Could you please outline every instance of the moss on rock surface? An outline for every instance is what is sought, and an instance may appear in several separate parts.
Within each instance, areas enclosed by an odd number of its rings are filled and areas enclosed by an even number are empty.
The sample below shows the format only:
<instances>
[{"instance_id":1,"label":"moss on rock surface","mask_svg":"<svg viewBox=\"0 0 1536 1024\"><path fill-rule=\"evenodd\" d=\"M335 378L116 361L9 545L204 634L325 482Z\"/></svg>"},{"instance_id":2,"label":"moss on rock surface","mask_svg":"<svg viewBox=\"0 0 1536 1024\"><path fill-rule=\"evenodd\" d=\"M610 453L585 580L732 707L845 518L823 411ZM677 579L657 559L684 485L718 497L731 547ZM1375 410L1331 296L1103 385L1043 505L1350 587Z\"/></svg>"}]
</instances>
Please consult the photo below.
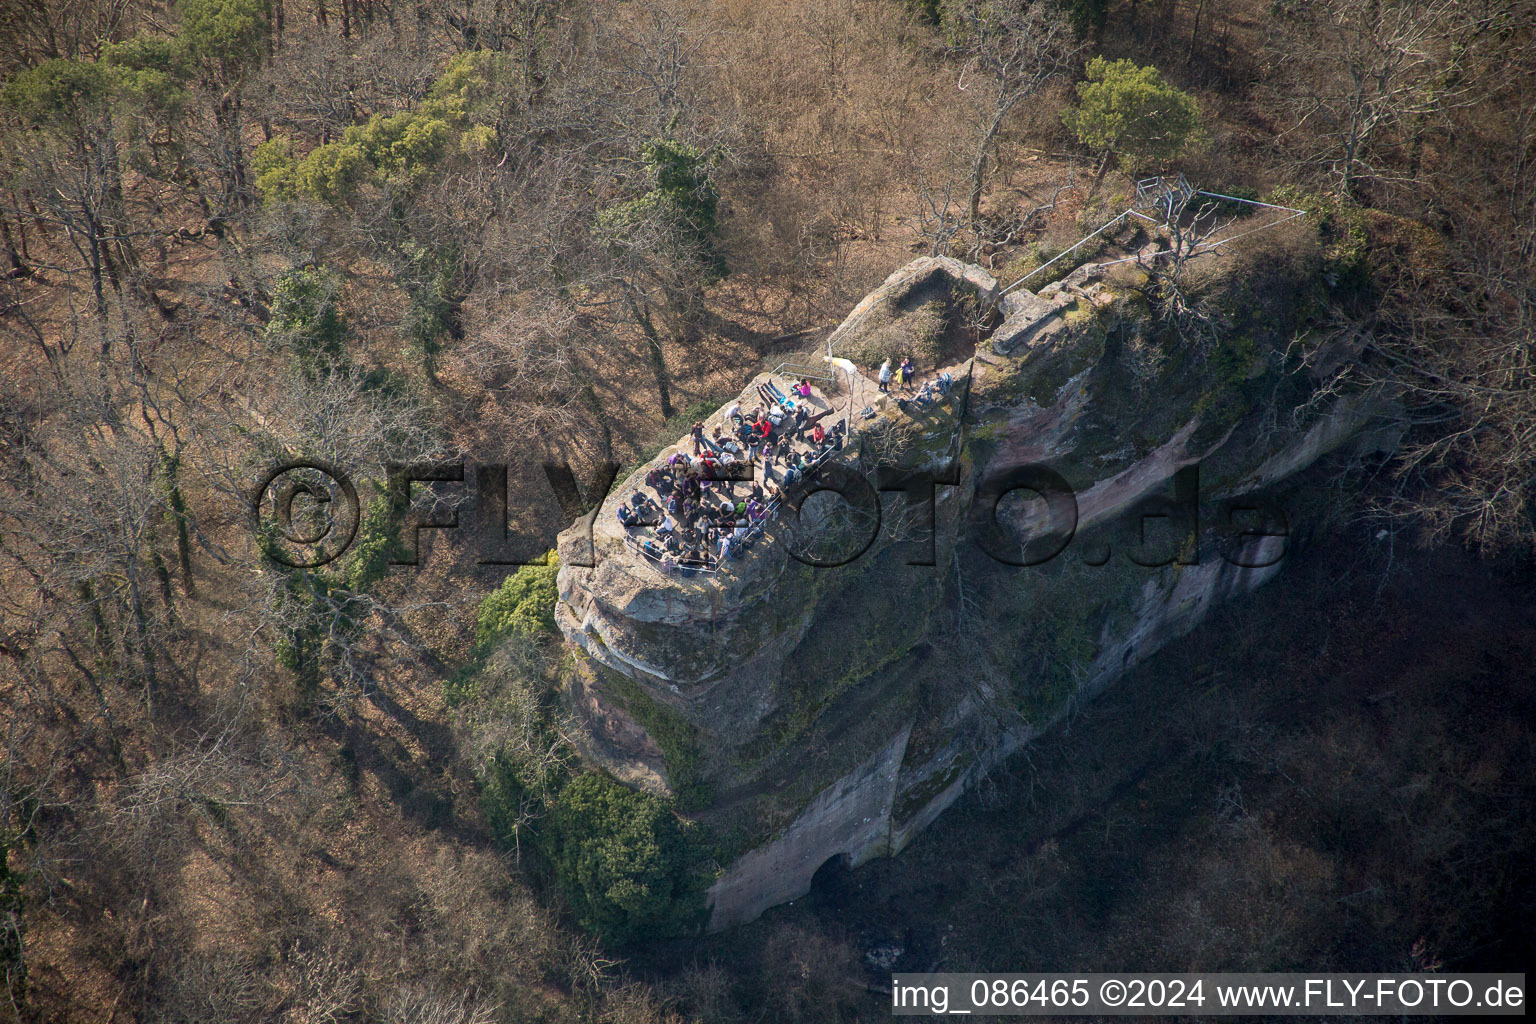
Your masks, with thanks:
<instances>
[{"instance_id":1,"label":"moss on rock surface","mask_svg":"<svg viewBox=\"0 0 1536 1024\"><path fill-rule=\"evenodd\" d=\"M668 773L668 780L680 808L689 810L708 804L712 785L702 777L704 755L700 730L683 715L657 700L629 678L600 667L607 692L615 698L619 706L631 716L660 747Z\"/></svg>"}]
</instances>

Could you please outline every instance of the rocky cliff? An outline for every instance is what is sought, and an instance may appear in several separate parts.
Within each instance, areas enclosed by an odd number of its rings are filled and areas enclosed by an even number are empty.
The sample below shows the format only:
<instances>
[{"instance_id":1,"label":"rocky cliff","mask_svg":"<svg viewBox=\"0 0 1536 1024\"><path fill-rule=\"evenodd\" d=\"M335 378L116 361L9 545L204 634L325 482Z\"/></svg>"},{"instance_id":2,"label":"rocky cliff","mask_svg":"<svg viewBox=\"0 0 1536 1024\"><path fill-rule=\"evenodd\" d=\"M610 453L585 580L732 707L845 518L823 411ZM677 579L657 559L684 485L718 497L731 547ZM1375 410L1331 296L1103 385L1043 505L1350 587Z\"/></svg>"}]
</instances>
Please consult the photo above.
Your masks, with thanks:
<instances>
[{"instance_id":1,"label":"rocky cliff","mask_svg":"<svg viewBox=\"0 0 1536 1024\"><path fill-rule=\"evenodd\" d=\"M808 891L815 871L833 857L854 864L898 852L984 771L1224 601L1272 578L1322 507L1307 471L1331 452L1392 442L1376 428L1391 418L1367 397L1326 393L1300 360L1314 278L1304 259L1280 269L1229 264L1207 277L1205 307L1222 317L1219 342L1193 343L1162 304L1138 262L1081 270L1037 293L1002 291L987 271L949 259L920 259L898 271L856 307L829 342L846 371L817 380L814 407L850 424L852 441L833 458L848 498L795 493L744 558L687 578L668 573L633 550L613 512L642 482L648 465L618 486L595 517L592 567L562 567L557 623L582 655L567 692L583 723L583 754L630 784L669 794L723 838L731 859L710 892L712 928L736 924ZM873 370L884 357L919 352L919 383L948 371L955 386L928 403L878 391ZM562 555L585 545L580 528L562 535ZM759 376L742 391L742 405L754 406Z\"/></svg>"}]
</instances>

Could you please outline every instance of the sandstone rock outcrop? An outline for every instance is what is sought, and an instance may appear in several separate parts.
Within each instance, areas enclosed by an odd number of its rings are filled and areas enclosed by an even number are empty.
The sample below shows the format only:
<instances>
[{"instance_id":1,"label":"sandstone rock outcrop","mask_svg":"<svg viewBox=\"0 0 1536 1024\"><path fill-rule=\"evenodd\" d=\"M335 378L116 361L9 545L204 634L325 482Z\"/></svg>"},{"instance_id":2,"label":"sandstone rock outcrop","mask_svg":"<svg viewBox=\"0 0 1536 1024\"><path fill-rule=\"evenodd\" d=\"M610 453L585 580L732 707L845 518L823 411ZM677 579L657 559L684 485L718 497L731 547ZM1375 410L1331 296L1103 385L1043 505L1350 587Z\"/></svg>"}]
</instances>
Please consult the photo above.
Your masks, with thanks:
<instances>
[{"instance_id":1,"label":"sandstone rock outcrop","mask_svg":"<svg viewBox=\"0 0 1536 1024\"><path fill-rule=\"evenodd\" d=\"M830 338L834 354L877 351L868 339L941 321L948 333L934 340L956 385L937 401L918 406L878 393L869 364L815 398L851 425L855 437L836 460L881 487L882 526L862 556L835 568L816 568L792 555L794 515L782 515L746 557L690 579L667 574L634 552L613 513L649 467L619 485L596 515L594 568L562 567L557 622L584 657L572 687L573 704L589 724L586 754L631 784L673 792L684 811L713 827L733 855L711 892L711 928L731 926L807 891L817 868L835 856L854 864L898 852L984 771L1221 603L1279 573L1286 545L1307 528L1306 472L1330 452L1359 443L1384 410L1368 396L1318 397L1313 380L1288 363L1284 284L1221 350L1186 353L1147 309L1133 264L1113 274L1084 269L1037 293L1002 291L988 272L954 260L927 258L899 270L855 308ZM1039 491L1042 467L1068 486L1050 505L998 482L1023 478ZM1062 534L1068 502L1074 527L1061 553L1034 566L1012 566ZM923 481L933 480L930 529Z\"/></svg>"}]
</instances>

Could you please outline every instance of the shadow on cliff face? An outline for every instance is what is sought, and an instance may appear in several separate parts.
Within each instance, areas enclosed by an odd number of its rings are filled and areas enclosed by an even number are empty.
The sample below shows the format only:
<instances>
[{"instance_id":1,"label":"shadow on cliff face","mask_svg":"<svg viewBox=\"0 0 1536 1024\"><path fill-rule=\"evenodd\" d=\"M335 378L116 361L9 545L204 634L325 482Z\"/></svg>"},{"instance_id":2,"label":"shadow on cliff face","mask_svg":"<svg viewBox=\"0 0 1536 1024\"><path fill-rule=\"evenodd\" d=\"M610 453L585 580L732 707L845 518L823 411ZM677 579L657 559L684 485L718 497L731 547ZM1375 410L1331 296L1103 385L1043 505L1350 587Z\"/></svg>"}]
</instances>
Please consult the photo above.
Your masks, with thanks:
<instances>
[{"instance_id":1,"label":"shadow on cliff face","mask_svg":"<svg viewBox=\"0 0 1536 1024\"><path fill-rule=\"evenodd\" d=\"M1067 724L1044 737L956 806L900 856L849 871L836 857L820 868L809 896L728 933L643 952L632 964L664 974L708 959L727 966L740 993L743 1019L802 1019L789 1015L753 1016L746 1007L768 1005L777 969L757 961L788 936L835 951L846 995L836 1020L884 1020L890 1011L877 986L893 970L1427 970L1520 970L1536 953L1527 923L1536 909L1536 794L1529 785L1536 749L1536 574L1492 567L1457 551L1392 552L1392 540L1356 532L1315 543L1277 583L1235 604L1140 667Z\"/></svg>"},{"instance_id":2,"label":"shadow on cliff face","mask_svg":"<svg viewBox=\"0 0 1536 1024\"><path fill-rule=\"evenodd\" d=\"M1408 970L1415 957L1461 969L1495 969L1528 961L1535 948L1519 917L1531 911L1536 808L1528 781L1536 756L1536 623L1531 571L1499 572L1459 552L1389 552L1389 543L1361 534L1325 541L1292 564L1289 576L1235 605L1134 672L1075 720L1041 740L896 859L857 871L860 913L893 921L954 923L944 962L953 969L1000 969L1002 962L1178 970L1216 961L1266 971L1287 963L1330 969Z\"/></svg>"}]
</instances>

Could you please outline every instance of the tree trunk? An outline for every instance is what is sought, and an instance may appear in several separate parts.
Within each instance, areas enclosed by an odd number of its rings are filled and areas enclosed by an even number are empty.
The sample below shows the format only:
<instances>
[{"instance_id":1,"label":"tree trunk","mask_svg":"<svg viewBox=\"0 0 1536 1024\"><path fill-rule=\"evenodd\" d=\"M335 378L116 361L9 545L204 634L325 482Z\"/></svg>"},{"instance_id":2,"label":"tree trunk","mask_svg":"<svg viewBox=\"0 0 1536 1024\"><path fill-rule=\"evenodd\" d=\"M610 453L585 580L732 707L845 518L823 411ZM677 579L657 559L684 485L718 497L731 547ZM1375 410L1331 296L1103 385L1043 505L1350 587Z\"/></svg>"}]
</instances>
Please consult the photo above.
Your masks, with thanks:
<instances>
[{"instance_id":1,"label":"tree trunk","mask_svg":"<svg viewBox=\"0 0 1536 1024\"><path fill-rule=\"evenodd\" d=\"M613 462L612 435L609 416L604 409L592 383L584 371L582 371L583 383L582 392L583 398L599 427L603 460L607 462Z\"/></svg>"},{"instance_id":2,"label":"tree trunk","mask_svg":"<svg viewBox=\"0 0 1536 1024\"><path fill-rule=\"evenodd\" d=\"M661 412L664 419L668 419L674 414L670 397L669 377L661 340L648 313L637 303L632 292L627 287L624 291L625 300L633 318L640 327L648 342L648 354L658 393Z\"/></svg>"},{"instance_id":3,"label":"tree trunk","mask_svg":"<svg viewBox=\"0 0 1536 1024\"><path fill-rule=\"evenodd\" d=\"M22 252L18 247L10 229L9 224L4 218L0 218L0 234L3 238L11 269L6 276L20 278L31 277L33 272L27 262ZM25 241L24 227L20 227L20 217L18 223L23 245Z\"/></svg>"},{"instance_id":4,"label":"tree trunk","mask_svg":"<svg viewBox=\"0 0 1536 1024\"><path fill-rule=\"evenodd\" d=\"M169 498L170 510L175 526L177 537L177 552L183 584L184 593L190 596L194 594L195 588L191 564L190 535L186 502L177 477L175 460L169 460L168 474L170 483Z\"/></svg>"},{"instance_id":5,"label":"tree trunk","mask_svg":"<svg viewBox=\"0 0 1536 1024\"><path fill-rule=\"evenodd\" d=\"M152 714L157 678L155 663L155 651L150 641L147 622L147 614L144 607L137 572L131 569L127 574L130 607L139 648L145 671L145 699L146 711Z\"/></svg>"},{"instance_id":6,"label":"tree trunk","mask_svg":"<svg viewBox=\"0 0 1536 1024\"><path fill-rule=\"evenodd\" d=\"M122 745L118 735L118 730L105 694L101 687L97 676L79 657L67 642L61 644L60 648L72 664L84 677L94 692L98 703L98 711L107 727L107 736L109 753L119 778L126 777L128 770L122 755Z\"/></svg>"},{"instance_id":7,"label":"tree trunk","mask_svg":"<svg viewBox=\"0 0 1536 1024\"><path fill-rule=\"evenodd\" d=\"M1110 151L1106 150L1101 158L1100 164L1093 181L1086 201L1091 201L1096 195L1108 171L1112 155Z\"/></svg>"},{"instance_id":8,"label":"tree trunk","mask_svg":"<svg viewBox=\"0 0 1536 1024\"><path fill-rule=\"evenodd\" d=\"M11 196L11 204L16 213L16 217L19 242L20 255L24 263L30 263L30 257L26 229L26 219L22 212L22 207L13 188L10 192ZM28 206L32 205L29 197ZM33 210L35 215L35 206Z\"/></svg>"},{"instance_id":9,"label":"tree trunk","mask_svg":"<svg viewBox=\"0 0 1536 1024\"><path fill-rule=\"evenodd\" d=\"M1347 142L1343 163L1341 189L1343 197L1347 199L1352 198L1353 166L1355 162L1355 155L1357 147L1357 139L1353 131Z\"/></svg>"},{"instance_id":10,"label":"tree trunk","mask_svg":"<svg viewBox=\"0 0 1536 1024\"><path fill-rule=\"evenodd\" d=\"M969 221L972 232L977 229L979 218L979 204L984 182L985 169L988 155L1008 111L1008 107L1000 104L978 147L975 157L971 174L969 201Z\"/></svg>"},{"instance_id":11,"label":"tree trunk","mask_svg":"<svg viewBox=\"0 0 1536 1024\"><path fill-rule=\"evenodd\" d=\"M225 210L242 208L250 197L243 147L243 110L240 96L233 88L218 99L214 111L215 124L223 154L221 172L225 194L222 214Z\"/></svg>"},{"instance_id":12,"label":"tree trunk","mask_svg":"<svg viewBox=\"0 0 1536 1024\"><path fill-rule=\"evenodd\" d=\"M104 400L107 400L110 373L111 337L109 330L108 309L105 294L104 281L108 271L103 267L107 260L102 241L102 232L95 217L88 210L87 214L88 244L88 255L93 298L97 314L99 335L99 368Z\"/></svg>"},{"instance_id":13,"label":"tree trunk","mask_svg":"<svg viewBox=\"0 0 1536 1024\"><path fill-rule=\"evenodd\" d=\"M669 418L674 414L670 397L668 372L660 341L652 331L649 338L650 360L658 394L660 408L663 418Z\"/></svg>"},{"instance_id":14,"label":"tree trunk","mask_svg":"<svg viewBox=\"0 0 1536 1024\"><path fill-rule=\"evenodd\" d=\"M151 551L153 568L164 606L169 613L174 613L174 598L170 572L158 550L152 546Z\"/></svg>"},{"instance_id":15,"label":"tree trunk","mask_svg":"<svg viewBox=\"0 0 1536 1024\"><path fill-rule=\"evenodd\" d=\"M93 630L93 640L97 655L103 664L110 665L114 654L114 647L111 634L101 613L101 609L94 596L93 590L89 582L82 581L77 584L76 590L78 599L89 606Z\"/></svg>"},{"instance_id":16,"label":"tree trunk","mask_svg":"<svg viewBox=\"0 0 1536 1024\"><path fill-rule=\"evenodd\" d=\"M1199 0L1195 14L1190 46L1186 58L1186 64L1193 63L1194 56L1197 45L1199 29L1202 16L1205 5L1205 0Z\"/></svg>"}]
</instances>

